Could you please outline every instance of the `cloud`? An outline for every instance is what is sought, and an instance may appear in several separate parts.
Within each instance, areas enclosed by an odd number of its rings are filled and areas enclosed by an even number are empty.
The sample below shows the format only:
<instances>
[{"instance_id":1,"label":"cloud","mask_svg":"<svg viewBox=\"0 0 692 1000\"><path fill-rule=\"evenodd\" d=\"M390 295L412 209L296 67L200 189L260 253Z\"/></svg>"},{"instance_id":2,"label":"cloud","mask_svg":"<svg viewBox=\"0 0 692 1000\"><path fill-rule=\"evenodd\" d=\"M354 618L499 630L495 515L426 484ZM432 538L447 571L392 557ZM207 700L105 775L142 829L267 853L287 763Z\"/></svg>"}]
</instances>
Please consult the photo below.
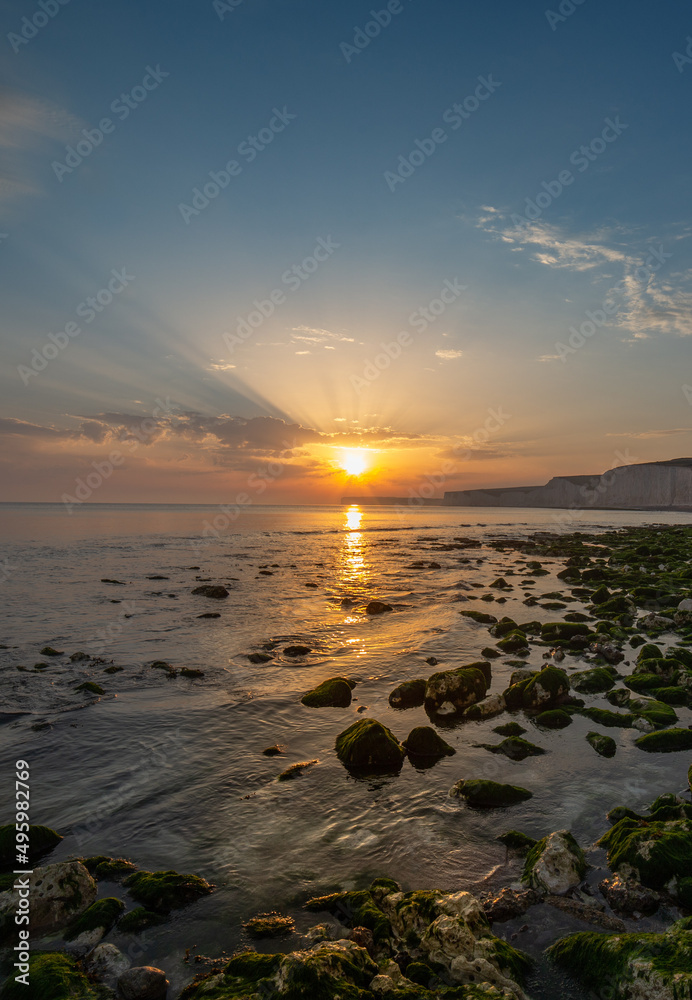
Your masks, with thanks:
<instances>
[{"instance_id":1,"label":"cloud","mask_svg":"<svg viewBox=\"0 0 692 1000\"><path fill-rule=\"evenodd\" d=\"M320 328L313 328L303 325L292 328L293 338L293 342L302 341L316 344L323 343L330 340L334 341L351 343L355 342L354 338L348 337Z\"/></svg>"},{"instance_id":2,"label":"cloud","mask_svg":"<svg viewBox=\"0 0 692 1000\"><path fill-rule=\"evenodd\" d=\"M570 270L577 273L592 273L595 281L610 283L608 289L600 294L601 301L614 306L606 324L630 332L636 341L655 334L692 335L692 269L671 271L674 253L657 241L639 242L636 249L629 247L626 231L622 228L602 229L591 234L569 235L560 227L541 221L514 224L505 213L485 207L476 222L477 227L518 252L527 251L532 261L552 270ZM669 237L668 247L682 239L688 239L690 234L686 232ZM539 361L558 360L559 355L542 355Z\"/></svg>"},{"instance_id":3,"label":"cloud","mask_svg":"<svg viewBox=\"0 0 692 1000\"><path fill-rule=\"evenodd\" d=\"M238 367L236 365L229 362L221 361L211 361L209 365L206 370L211 371L225 371L235 369Z\"/></svg>"},{"instance_id":4,"label":"cloud","mask_svg":"<svg viewBox=\"0 0 692 1000\"><path fill-rule=\"evenodd\" d=\"M463 352L459 350L447 349L440 349L435 352L435 356L443 360L451 360L460 358L463 354Z\"/></svg>"},{"instance_id":5,"label":"cloud","mask_svg":"<svg viewBox=\"0 0 692 1000\"><path fill-rule=\"evenodd\" d=\"M692 428L688 427L684 428L672 428L642 431L638 432L626 432L620 433L614 432L610 432L605 435L608 437L633 438L640 439L652 439L677 435L680 434L688 434L692 433Z\"/></svg>"}]
</instances>

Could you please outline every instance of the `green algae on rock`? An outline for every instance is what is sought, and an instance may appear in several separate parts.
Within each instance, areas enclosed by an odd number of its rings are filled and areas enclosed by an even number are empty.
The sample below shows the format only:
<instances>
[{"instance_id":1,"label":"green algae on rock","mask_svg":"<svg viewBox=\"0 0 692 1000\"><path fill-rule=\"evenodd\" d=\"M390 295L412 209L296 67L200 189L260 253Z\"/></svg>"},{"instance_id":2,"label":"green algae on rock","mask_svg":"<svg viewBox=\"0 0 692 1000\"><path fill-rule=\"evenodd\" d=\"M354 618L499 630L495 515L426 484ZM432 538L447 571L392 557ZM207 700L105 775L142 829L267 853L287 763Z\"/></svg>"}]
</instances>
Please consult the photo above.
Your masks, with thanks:
<instances>
[{"instance_id":1,"label":"green algae on rock","mask_svg":"<svg viewBox=\"0 0 692 1000\"><path fill-rule=\"evenodd\" d=\"M588 694L593 693L599 693L608 691L615 685L617 678L617 674L615 670L602 667L597 667L590 670L576 672L570 676L570 682L573 689L580 693Z\"/></svg>"},{"instance_id":2,"label":"green algae on rock","mask_svg":"<svg viewBox=\"0 0 692 1000\"><path fill-rule=\"evenodd\" d=\"M452 747L431 727L421 726L413 729L402 745L411 756L441 757L454 755L457 751Z\"/></svg>"},{"instance_id":3,"label":"green algae on rock","mask_svg":"<svg viewBox=\"0 0 692 1000\"><path fill-rule=\"evenodd\" d=\"M146 929L164 923L165 917L160 914L149 910L144 907L136 907L121 917L118 923L118 931L122 933L130 933L137 934Z\"/></svg>"},{"instance_id":4,"label":"green algae on rock","mask_svg":"<svg viewBox=\"0 0 692 1000\"><path fill-rule=\"evenodd\" d=\"M493 729L493 732L506 737L519 736L523 735L527 730L517 722L511 720L511 722L498 726Z\"/></svg>"},{"instance_id":5,"label":"green algae on rock","mask_svg":"<svg viewBox=\"0 0 692 1000\"><path fill-rule=\"evenodd\" d=\"M273 912L260 914L243 923L243 927L250 937L257 939L281 937L293 933L295 926L294 920L289 916L284 916L273 910Z\"/></svg>"},{"instance_id":6,"label":"green algae on rock","mask_svg":"<svg viewBox=\"0 0 692 1000\"><path fill-rule=\"evenodd\" d=\"M296 762L290 765L277 776L277 782L285 782L299 777L303 772L319 763L318 758L306 761Z\"/></svg>"},{"instance_id":7,"label":"green algae on rock","mask_svg":"<svg viewBox=\"0 0 692 1000\"><path fill-rule=\"evenodd\" d=\"M569 831L563 830L552 833L535 844L527 854L522 877L524 883L541 892L556 895L563 895L576 886L583 880L588 867L583 851Z\"/></svg>"},{"instance_id":8,"label":"green algae on rock","mask_svg":"<svg viewBox=\"0 0 692 1000\"><path fill-rule=\"evenodd\" d=\"M74 690L78 692L85 692L100 696L106 693L104 689L98 684L94 682L88 681L77 686Z\"/></svg>"},{"instance_id":9,"label":"green algae on rock","mask_svg":"<svg viewBox=\"0 0 692 1000\"><path fill-rule=\"evenodd\" d=\"M530 850L538 843L535 839L530 837L519 831L511 830L495 838L500 842L504 844L509 850L513 850L519 853L525 854Z\"/></svg>"},{"instance_id":10,"label":"green algae on rock","mask_svg":"<svg viewBox=\"0 0 692 1000\"><path fill-rule=\"evenodd\" d=\"M51 850L64 838L54 830L46 826L38 825L30 825L28 831L28 858L33 859L37 858ZM16 854L17 832L15 824L7 824L0 827L0 867L11 867Z\"/></svg>"},{"instance_id":11,"label":"green algae on rock","mask_svg":"<svg viewBox=\"0 0 692 1000\"><path fill-rule=\"evenodd\" d=\"M535 720L537 725L544 728L555 729L562 729L572 724L573 720L570 714L563 709L552 709L540 713Z\"/></svg>"},{"instance_id":12,"label":"green algae on rock","mask_svg":"<svg viewBox=\"0 0 692 1000\"><path fill-rule=\"evenodd\" d=\"M630 713L627 714L614 712L608 710L595 707L581 708L579 713L597 724L607 727L614 728L631 728L636 716Z\"/></svg>"},{"instance_id":13,"label":"green algae on rock","mask_svg":"<svg viewBox=\"0 0 692 1000\"><path fill-rule=\"evenodd\" d=\"M511 736L506 738L499 745L483 744L479 744L479 746L495 754L502 754L512 760L517 761L521 761L530 756L536 756L544 754L547 752L544 748L539 747L520 737Z\"/></svg>"},{"instance_id":14,"label":"green algae on rock","mask_svg":"<svg viewBox=\"0 0 692 1000\"><path fill-rule=\"evenodd\" d=\"M472 806L482 808L496 808L508 806L524 801L532 797L533 793L522 787L509 784L504 784L485 779L475 779L465 780L461 779L451 788L449 794L453 797L462 797Z\"/></svg>"},{"instance_id":15,"label":"green algae on rock","mask_svg":"<svg viewBox=\"0 0 692 1000\"><path fill-rule=\"evenodd\" d=\"M460 614L471 619L480 624L496 624L498 620L494 615L472 610L461 611Z\"/></svg>"},{"instance_id":16,"label":"green algae on rock","mask_svg":"<svg viewBox=\"0 0 692 1000\"><path fill-rule=\"evenodd\" d=\"M672 752L692 749L692 729L674 728L645 734L635 739L635 744L641 749L648 752Z\"/></svg>"},{"instance_id":17,"label":"green algae on rock","mask_svg":"<svg viewBox=\"0 0 692 1000\"><path fill-rule=\"evenodd\" d=\"M586 737L587 741L599 755L608 758L615 756L617 749L617 745L614 739L603 734L598 733L594 731L590 731Z\"/></svg>"},{"instance_id":18,"label":"green algae on rock","mask_svg":"<svg viewBox=\"0 0 692 1000\"><path fill-rule=\"evenodd\" d=\"M692 995L692 919L685 918L676 922L663 933L645 933L605 934L590 932L580 932L560 939L546 951L549 958L576 978L586 987L601 995L604 987L608 988L608 995L615 1000L634 1000L638 998L656 998L660 1000L676 1000Z\"/></svg>"},{"instance_id":19,"label":"green algae on rock","mask_svg":"<svg viewBox=\"0 0 692 1000\"><path fill-rule=\"evenodd\" d=\"M485 660L461 668L435 673L427 681L425 695L425 707L430 714L456 714L484 698L490 682L489 676L490 664Z\"/></svg>"},{"instance_id":20,"label":"green algae on rock","mask_svg":"<svg viewBox=\"0 0 692 1000\"><path fill-rule=\"evenodd\" d=\"M351 725L337 737L335 747L339 760L349 768L357 770L400 768L405 755L405 750L390 730L374 719L362 719Z\"/></svg>"},{"instance_id":21,"label":"green algae on rock","mask_svg":"<svg viewBox=\"0 0 692 1000\"><path fill-rule=\"evenodd\" d=\"M91 932L97 932L89 943L94 944L110 930L115 924L125 908L121 900L114 897L107 897L98 900L92 904L74 921L70 925L63 935L66 941L72 941L84 935L88 936Z\"/></svg>"},{"instance_id":22,"label":"green algae on rock","mask_svg":"<svg viewBox=\"0 0 692 1000\"><path fill-rule=\"evenodd\" d=\"M337 677L326 680L303 696L300 702L309 707L347 707L351 704L352 696L352 686L346 678Z\"/></svg>"},{"instance_id":23,"label":"green algae on rock","mask_svg":"<svg viewBox=\"0 0 692 1000\"><path fill-rule=\"evenodd\" d=\"M389 696L389 704L393 707L399 709L407 709L422 706L425 700L425 692L427 680L423 678L419 678L409 681L405 681L392 691Z\"/></svg>"},{"instance_id":24,"label":"green algae on rock","mask_svg":"<svg viewBox=\"0 0 692 1000\"><path fill-rule=\"evenodd\" d=\"M151 872L147 871L137 871L128 876L123 883L133 898L149 910L165 913L185 906L197 899L212 892L214 887L203 878L189 874L180 874L173 870Z\"/></svg>"},{"instance_id":25,"label":"green algae on rock","mask_svg":"<svg viewBox=\"0 0 692 1000\"><path fill-rule=\"evenodd\" d=\"M87 869L92 876L98 879L117 881L132 872L137 870L137 866L127 859L121 858L113 858L109 856L102 855L75 859L81 862Z\"/></svg>"},{"instance_id":26,"label":"green algae on rock","mask_svg":"<svg viewBox=\"0 0 692 1000\"><path fill-rule=\"evenodd\" d=\"M29 957L29 990L12 976L7 978L0 992L1 1000L25 1000L30 996L32 1000L110 1000L114 995L109 989L96 983L84 973L76 959L62 952L35 952Z\"/></svg>"}]
</instances>

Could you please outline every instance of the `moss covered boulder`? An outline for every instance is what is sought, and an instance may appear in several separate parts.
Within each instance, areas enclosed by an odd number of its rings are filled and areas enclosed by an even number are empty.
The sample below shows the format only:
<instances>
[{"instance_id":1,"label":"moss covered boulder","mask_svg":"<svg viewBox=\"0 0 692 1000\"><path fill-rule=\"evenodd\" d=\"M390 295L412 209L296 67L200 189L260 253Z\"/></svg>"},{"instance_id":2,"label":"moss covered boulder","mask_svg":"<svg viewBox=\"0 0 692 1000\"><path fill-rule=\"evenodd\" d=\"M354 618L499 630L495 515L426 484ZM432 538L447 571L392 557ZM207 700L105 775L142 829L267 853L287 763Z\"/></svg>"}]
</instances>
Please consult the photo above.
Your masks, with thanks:
<instances>
[{"instance_id":1,"label":"moss covered boulder","mask_svg":"<svg viewBox=\"0 0 692 1000\"><path fill-rule=\"evenodd\" d=\"M514 721L503 724L494 728L493 732L505 737L521 736L527 731L525 727Z\"/></svg>"},{"instance_id":2,"label":"moss covered boulder","mask_svg":"<svg viewBox=\"0 0 692 1000\"><path fill-rule=\"evenodd\" d=\"M538 842L528 853L525 864L522 879L526 884L541 892L553 895L563 895L580 884L586 873L588 866L583 852L570 832L565 830L552 833Z\"/></svg>"},{"instance_id":3,"label":"moss covered boulder","mask_svg":"<svg viewBox=\"0 0 692 1000\"><path fill-rule=\"evenodd\" d=\"M46 826L36 825L30 825L28 832L28 858L33 860L42 856L54 848L63 838L54 830ZM0 826L0 868L9 868L20 867L14 863L17 852L17 831L14 823Z\"/></svg>"},{"instance_id":4,"label":"moss covered boulder","mask_svg":"<svg viewBox=\"0 0 692 1000\"><path fill-rule=\"evenodd\" d=\"M335 747L338 758L346 767L356 770L381 770L395 769L401 766L406 752L392 732L375 719L361 719L346 729L337 737Z\"/></svg>"},{"instance_id":5,"label":"moss covered boulder","mask_svg":"<svg viewBox=\"0 0 692 1000\"><path fill-rule=\"evenodd\" d=\"M509 708L542 709L548 709L557 707L565 700L569 693L570 683L566 671L548 664L541 670L533 673L529 676L511 685L504 693L506 703Z\"/></svg>"},{"instance_id":6,"label":"moss covered boulder","mask_svg":"<svg viewBox=\"0 0 692 1000\"><path fill-rule=\"evenodd\" d=\"M581 708L580 713L596 724L606 727L613 728L631 728L636 718L632 713L620 713L595 707Z\"/></svg>"},{"instance_id":7,"label":"moss covered boulder","mask_svg":"<svg viewBox=\"0 0 692 1000\"><path fill-rule=\"evenodd\" d=\"M213 892L213 886L203 878L189 874L180 874L173 870L151 872L147 871L137 871L128 876L123 883L133 898L149 910L164 913L183 907L203 896Z\"/></svg>"},{"instance_id":8,"label":"moss covered boulder","mask_svg":"<svg viewBox=\"0 0 692 1000\"><path fill-rule=\"evenodd\" d=\"M552 622L543 624L541 631L541 637L544 641L551 642L558 640L570 640L576 637L587 637L592 634L588 625L584 623L562 622Z\"/></svg>"},{"instance_id":9,"label":"moss covered boulder","mask_svg":"<svg viewBox=\"0 0 692 1000\"><path fill-rule=\"evenodd\" d=\"M594 731L590 731L586 737L587 741L599 755L608 758L615 756L617 749L617 745L614 739L603 734L598 733Z\"/></svg>"},{"instance_id":10,"label":"moss covered boulder","mask_svg":"<svg viewBox=\"0 0 692 1000\"><path fill-rule=\"evenodd\" d=\"M70 941L79 946L95 946L116 923L125 908L121 900L114 897L106 897L98 900L85 910L68 928L63 935L66 941Z\"/></svg>"},{"instance_id":11,"label":"moss covered boulder","mask_svg":"<svg viewBox=\"0 0 692 1000\"><path fill-rule=\"evenodd\" d=\"M490 665L486 660L482 662L453 670L444 671L433 674L427 681L425 693L425 708L431 714L449 715L461 713L465 709L484 698L490 682L489 675Z\"/></svg>"},{"instance_id":12,"label":"moss covered boulder","mask_svg":"<svg viewBox=\"0 0 692 1000\"><path fill-rule=\"evenodd\" d=\"M402 744L412 758L418 756L436 758L453 755L457 752L431 727L415 727Z\"/></svg>"},{"instance_id":13,"label":"moss covered boulder","mask_svg":"<svg viewBox=\"0 0 692 1000\"><path fill-rule=\"evenodd\" d=\"M571 715L563 709L554 709L542 712L535 719L537 725L544 728L561 730L572 724L573 721Z\"/></svg>"},{"instance_id":14,"label":"moss covered boulder","mask_svg":"<svg viewBox=\"0 0 692 1000\"><path fill-rule=\"evenodd\" d=\"M570 676L571 687L578 692L587 694L600 693L608 691L616 684L617 676L616 671L605 668L598 667L590 670L577 672Z\"/></svg>"},{"instance_id":15,"label":"moss covered boulder","mask_svg":"<svg viewBox=\"0 0 692 1000\"><path fill-rule=\"evenodd\" d=\"M603 996L605 988L612 1000L681 1000L692 995L692 919L686 918L675 923L663 933L641 933L607 934L580 932L561 939L549 948L547 954L552 961L599 996Z\"/></svg>"},{"instance_id":16,"label":"moss covered boulder","mask_svg":"<svg viewBox=\"0 0 692 1000\"><path fill-rule=\"evenodd\" d=\"M676 807L671 816L669 811L655 810L650 817L639 817L635 815L623 815L597 843L607 850L608 864L614 872L622 870L627 874L633 870L638 881L649 888L661 890L669 883L686 878L692 870L692 820L687 816L684 808Z\"/></svg>"},{"instance_id":17,"label":"moss covered boulder","mask_svg":"<svg viewBox=\"0 0 692 1000\"><path fill-rule=\"evenodd\" d=\"M520 737L515 736L511 736L504 739L501 743L496 745L486 744L479 744L485 749L493 753L501 754L515 761L521 761L530 756L538 756L546 753L545 749L535 745Z\"/></svg>"},{"instance_id":18,"label":"moss covered boulder","mask_svg":"<svg viewBox=\"0 0 692 1000\"><path fill-rule=\"evenodd\" d=\"M275 912L259 914L248 921L242 926L251 938L258 939L277 938L292 934L295 928L295 921L290 917Z\"/></svg>"},{"instance_id":19,"label":"moss covered boulder","mask_svg":"<svg viewBox=\"0 0 692 1000\"><path fill-rule=\"evenodd\" d=\"M645 734L635 740L636 745L642 750L649 752L661 752L665 753L692 749L692 729L674 728Z\"/></svg>"},{"instance_id":20,"label":"moss covered boulder","mask_svg":"<svg viewBox=\"0 0 692 1000\"><path fill-rule=\"evenodd\" d=\"M450 796L463 798L472 806L480 808L497 808L513 805L531 798L533 793L522 787L509 784L504 784L484 779L459 780L450 790Z\"/></svg>"},{"instance_id":21,"label":"moss covered boulder","mask_svg":"<svg viewBox=\"0 0 692 1000\"><path fill-rule=\"evenodd\" d=\"M148 910L144 907L137 907L127 913L119 920L118 929L120 933L127 933L138 934L147 928L159 925L164 922L165 918L162 914Z\"/></svg>"},{"instance_id":22,"label":"moss covered boulder","mask_svg":"<svg viewBox=\"0 0 692 1000\"><path fill-rule=\"evenodd\" d=\"M352 684L345 678L337 677L325 681L304 695L301 700L304 705L317 708L324 707L347 707L351 704L352 694Z\"/></svg>"},{"instance_id":23,"label":"moss covered boulder","mask_svg":"<svg viewBox=\"0 0 692 1000\"><path fill-rule=\"evenodd\" d=\"M30 956L29 964L28 987L11 976L6 979L0 991L1 1000L112 1000L114 994L107 988L96 983L84 973L76 959L61 952L35 952Z\"/></svg>"},{"instance_id":24,"label":"moss covered boulder","mask_svg":"<svg viewBox=\"0 0 692 1000\"><path fill-rule=\"evenodd\" d=\"M30 928L33 940L44 935L63 931L88 909L97 897L97 884L82 863L73 861L35 868L30 876ZM17 930L14 924L14 914L17 904L16 892L8 891L0 893L0 938Z\"/></svg>"},{"instance_id":25,"label":"moss covered boulder","mask_svg":"<svg viewBox=\"0 0 692 1000\"><path fill-rule=\"evenodd\" d=\"M425 700L425 694L427 682L425 678L418 678L413 680L404 682L392 691L389 696L389 704L393 707L399 709L407 709L422 706Z\"/></svg>"}]
</instances>

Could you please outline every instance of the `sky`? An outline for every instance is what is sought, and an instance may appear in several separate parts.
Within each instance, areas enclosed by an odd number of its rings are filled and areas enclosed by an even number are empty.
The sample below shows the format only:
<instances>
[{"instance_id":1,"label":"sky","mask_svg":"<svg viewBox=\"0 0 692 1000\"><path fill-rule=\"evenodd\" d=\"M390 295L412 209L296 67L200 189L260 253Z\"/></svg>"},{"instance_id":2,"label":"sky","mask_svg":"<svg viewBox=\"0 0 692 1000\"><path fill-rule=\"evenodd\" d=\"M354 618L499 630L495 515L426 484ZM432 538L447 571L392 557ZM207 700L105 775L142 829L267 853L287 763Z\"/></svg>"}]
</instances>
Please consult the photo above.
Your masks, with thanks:
<instances>
[{"instance_id":1,"label":"sky","mask_svg":"<svg viewBox=\"0 0 692 1000\"><path fill-rule=\"evenodd\" d=\"M8 0L0 5L0 274L3 357L0 420L0 500L97 502L332 503L344 495L440 496L445 490L542 483L554 475L598 473L617 465L690 456L692 293L688 97L692 83L692 14L680 0L599 4L594 0L491 0L484 4L429 0L325 4L323 0L214 0L95 4L80 0Z\"/></svg>"}]
</instances>

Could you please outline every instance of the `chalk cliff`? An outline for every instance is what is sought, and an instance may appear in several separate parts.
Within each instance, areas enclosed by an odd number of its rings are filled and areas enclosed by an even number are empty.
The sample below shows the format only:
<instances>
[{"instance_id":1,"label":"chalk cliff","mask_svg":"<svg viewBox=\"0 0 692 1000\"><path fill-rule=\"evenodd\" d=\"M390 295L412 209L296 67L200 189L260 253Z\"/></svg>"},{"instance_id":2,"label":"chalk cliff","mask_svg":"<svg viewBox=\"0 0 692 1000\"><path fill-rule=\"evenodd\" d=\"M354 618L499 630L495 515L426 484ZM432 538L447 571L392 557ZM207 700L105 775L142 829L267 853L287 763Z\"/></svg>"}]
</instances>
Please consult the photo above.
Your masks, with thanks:
<instances>
[{"instance_id":1,"label":"chalk cliff","mask_svg":"<svg viewBox=\"0 0 692 1000\"><path fill-rule=\"evenodd\" d=\"M692 458L682 458L669 461L623 466L610 470L602 475L555 477L543 486L533 486L447 492L444 496L444 504L455 506L476 506L578 508L657 509L692 510Z\"/></svg>"}]
</instances>

